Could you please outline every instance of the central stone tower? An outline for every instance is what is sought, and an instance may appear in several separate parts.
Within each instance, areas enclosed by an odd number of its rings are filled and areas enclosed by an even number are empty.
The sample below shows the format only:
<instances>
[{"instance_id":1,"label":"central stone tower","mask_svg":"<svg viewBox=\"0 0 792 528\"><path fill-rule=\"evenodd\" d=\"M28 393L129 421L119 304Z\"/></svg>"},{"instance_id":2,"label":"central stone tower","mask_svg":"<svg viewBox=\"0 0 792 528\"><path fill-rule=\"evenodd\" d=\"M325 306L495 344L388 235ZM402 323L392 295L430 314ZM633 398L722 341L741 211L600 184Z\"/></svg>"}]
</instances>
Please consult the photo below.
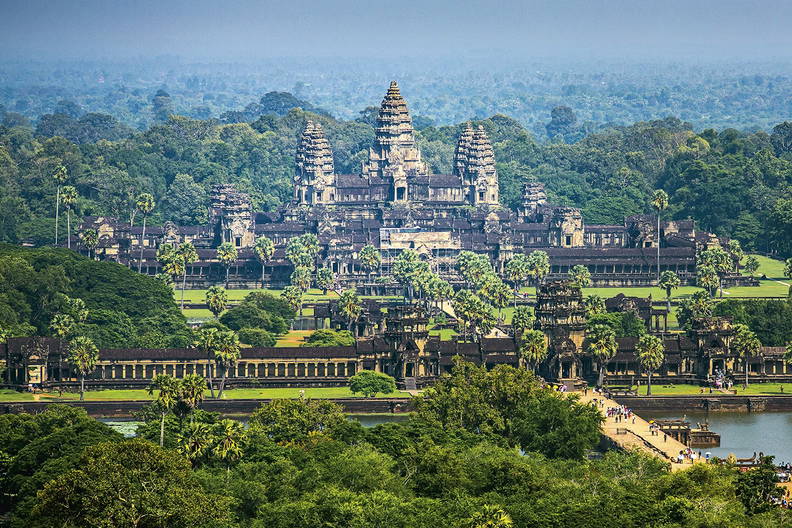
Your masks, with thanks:
<instances>
[{"instance_id":1,"label":"central stone tower","mask_svg":"<svg viewBox=\"0 0 792 528\"><path fill-rule=\"evenodd\" d=\"M383 178L392 181L390 200L402 202L409 200L407 180L417 175L424 175L428 172L426 165L421 159L421 154L416 145L412 123L406 103L401 94L397 83L392 81L386 95L382 102L377 120L376 135L374 143L370 149L368 162L363 164L363 176L370 178Z\"/></svg>"}]
</instances>

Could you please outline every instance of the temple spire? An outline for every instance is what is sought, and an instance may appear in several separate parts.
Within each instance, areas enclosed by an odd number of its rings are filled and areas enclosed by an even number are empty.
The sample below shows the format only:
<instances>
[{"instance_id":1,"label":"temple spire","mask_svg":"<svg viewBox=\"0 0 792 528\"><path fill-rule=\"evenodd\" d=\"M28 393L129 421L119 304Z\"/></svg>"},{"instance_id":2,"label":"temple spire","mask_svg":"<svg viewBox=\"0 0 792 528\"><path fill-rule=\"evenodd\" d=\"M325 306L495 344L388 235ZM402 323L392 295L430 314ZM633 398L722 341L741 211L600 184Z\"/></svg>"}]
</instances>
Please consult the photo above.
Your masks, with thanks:
<instances>
[{"instance_id":1,"label":"temple spire","mask_svg":"<svg viewBox=\"0 0 792 528\"><path fill-rule=\"evenodd\" d=\"M332 152L328 141L325 136L323 128L321 124L308 120L301 134L298 144L296 156L295 191L295 200L301 203L327 203L334 194L332 188L334 181L334 166Z\"/></svg>"}]
</instances>

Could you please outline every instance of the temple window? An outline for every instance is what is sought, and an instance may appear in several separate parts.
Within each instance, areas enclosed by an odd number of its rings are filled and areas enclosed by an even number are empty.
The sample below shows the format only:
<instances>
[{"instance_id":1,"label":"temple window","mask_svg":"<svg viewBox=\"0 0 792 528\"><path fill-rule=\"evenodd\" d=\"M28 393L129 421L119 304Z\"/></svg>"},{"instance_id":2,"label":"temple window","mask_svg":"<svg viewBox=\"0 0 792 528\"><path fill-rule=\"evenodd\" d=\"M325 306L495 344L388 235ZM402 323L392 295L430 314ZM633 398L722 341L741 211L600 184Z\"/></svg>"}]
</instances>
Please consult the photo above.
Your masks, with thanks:
<instances>
[{"instance_id":1,"label":"temple window","mask_svg":"<svg viewBox=\"0 0 792 528\"><path fill-rule=\"evenodd\" d=\"M235 246L237 247L241 247L242 243L242 237L237 236L236 238L235 236Z\"/></svg>"}]
</instances>

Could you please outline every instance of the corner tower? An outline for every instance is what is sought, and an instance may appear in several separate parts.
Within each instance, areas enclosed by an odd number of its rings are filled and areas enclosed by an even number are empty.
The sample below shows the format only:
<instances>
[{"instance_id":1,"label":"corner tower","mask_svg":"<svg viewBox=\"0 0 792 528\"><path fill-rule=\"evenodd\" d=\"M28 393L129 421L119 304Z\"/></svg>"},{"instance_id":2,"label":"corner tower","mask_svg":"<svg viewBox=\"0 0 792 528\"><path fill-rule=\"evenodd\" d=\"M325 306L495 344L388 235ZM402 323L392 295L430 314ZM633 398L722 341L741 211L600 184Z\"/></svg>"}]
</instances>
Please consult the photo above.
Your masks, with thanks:
<instances>
[{"instance_id":1,"label":"corner tower","mask_svg":"<svg viewBox=\"0 0 792 528\"><path fill-rule=\"evenodd\" d=\"M498 178L496 169L493 149L489 139L481 125L475 131L469 124L459 138L455 149L454 168L454 174L460 177L465 191L466 200L472 205L479 206L485 205L494 206L499 204Z\"/></svg>"},{"instance_id":2,"label":"corner tower","mask_svg":"<svg viewBox=\"0 0 792 528\"><path fill-rule=\"evenodd\" d=\"M300 204L320 204L331 203L335 201L334 177L334 169L332 153L321 124L308 120L299 139L296 156L296 168L294 180L294 200Z\"/></svg>"},{"instance_id":3,"label":"corner tower","mask_svg":"<svg viewBox=\"0 0 792 528\"><path fill-rule=\"evenodd\" d=\"M391 200L404 201L408 200L407 189L407 179L417 175L427 174L426 164L421 160L421 154L416 144L411 118L405 101L402 97L397 83L393 80L381 104L377 122L375 141L369 151L369 161L363 164L363 176L371 178L383 178L392 183Z\"/></svg>"}]
</instances>

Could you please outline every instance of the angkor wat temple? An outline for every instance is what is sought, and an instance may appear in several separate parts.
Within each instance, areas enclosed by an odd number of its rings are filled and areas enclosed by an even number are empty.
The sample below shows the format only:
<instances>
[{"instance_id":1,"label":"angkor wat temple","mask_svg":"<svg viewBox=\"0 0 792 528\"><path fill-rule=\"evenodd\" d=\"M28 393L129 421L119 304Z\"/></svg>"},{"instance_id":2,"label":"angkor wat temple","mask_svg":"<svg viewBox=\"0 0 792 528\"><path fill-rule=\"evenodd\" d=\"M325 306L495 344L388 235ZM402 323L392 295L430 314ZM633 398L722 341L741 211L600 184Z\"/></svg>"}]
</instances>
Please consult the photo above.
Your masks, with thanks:
<instances>
[{"instance_id":1,"label":"angkor wat temple","mask_svg":"<svg viewBox=\"0 0 792 528\"><path fill-rule=\"evenodd\" d=\"M333 269L342 285L361 284L373 278L363 271L356 254L368 243L380 249L382 259L381 276L388 276L392 260L407 248L417 250L445 279L455 282L454 261L460 251L467 250L488 255L497 271L516 253L542 249L550 255L551 279L563 278L574 264L588 266L595 285L647 285L657 278L657 270L673 270L686 282L693 278L697 250L720 243L716 236L697 230L692 220L662 221L658 234L655 215L628 216L621 225L586 225L578 208L549 204L541 182L525 182L521 207L515 212L499 205L498 175L492 146L484 128L467 126L458 138L451 174L430 174L417 145L408 108L394 81L381 104L374 142L359 174L335 174L332 149L320 124L307 121L296 150L293 201L274 212L253 212L249 196L226 184L213 188L208 224L196 226L149 226L142 240L142 227L132 227L110 218L89 218L82 226L96 228L100 238L96 256L137 268L143 243L142 270L152 276L161 270L155 254L160 244L190 241L198 248L199 261L188 267L187 281L196 288L224 280L225 272L216 257L216 247L228 241L238 248L239 259L231 270L231 286L253 286L263 275L268 286L284 286L293 270L284 253L289 238L305 233L316 233L321 245L320 260ZM277 244L274 257L263 265L256 260L252 247L259 236L267 236Z\"/></svg>"}]
</instances>

